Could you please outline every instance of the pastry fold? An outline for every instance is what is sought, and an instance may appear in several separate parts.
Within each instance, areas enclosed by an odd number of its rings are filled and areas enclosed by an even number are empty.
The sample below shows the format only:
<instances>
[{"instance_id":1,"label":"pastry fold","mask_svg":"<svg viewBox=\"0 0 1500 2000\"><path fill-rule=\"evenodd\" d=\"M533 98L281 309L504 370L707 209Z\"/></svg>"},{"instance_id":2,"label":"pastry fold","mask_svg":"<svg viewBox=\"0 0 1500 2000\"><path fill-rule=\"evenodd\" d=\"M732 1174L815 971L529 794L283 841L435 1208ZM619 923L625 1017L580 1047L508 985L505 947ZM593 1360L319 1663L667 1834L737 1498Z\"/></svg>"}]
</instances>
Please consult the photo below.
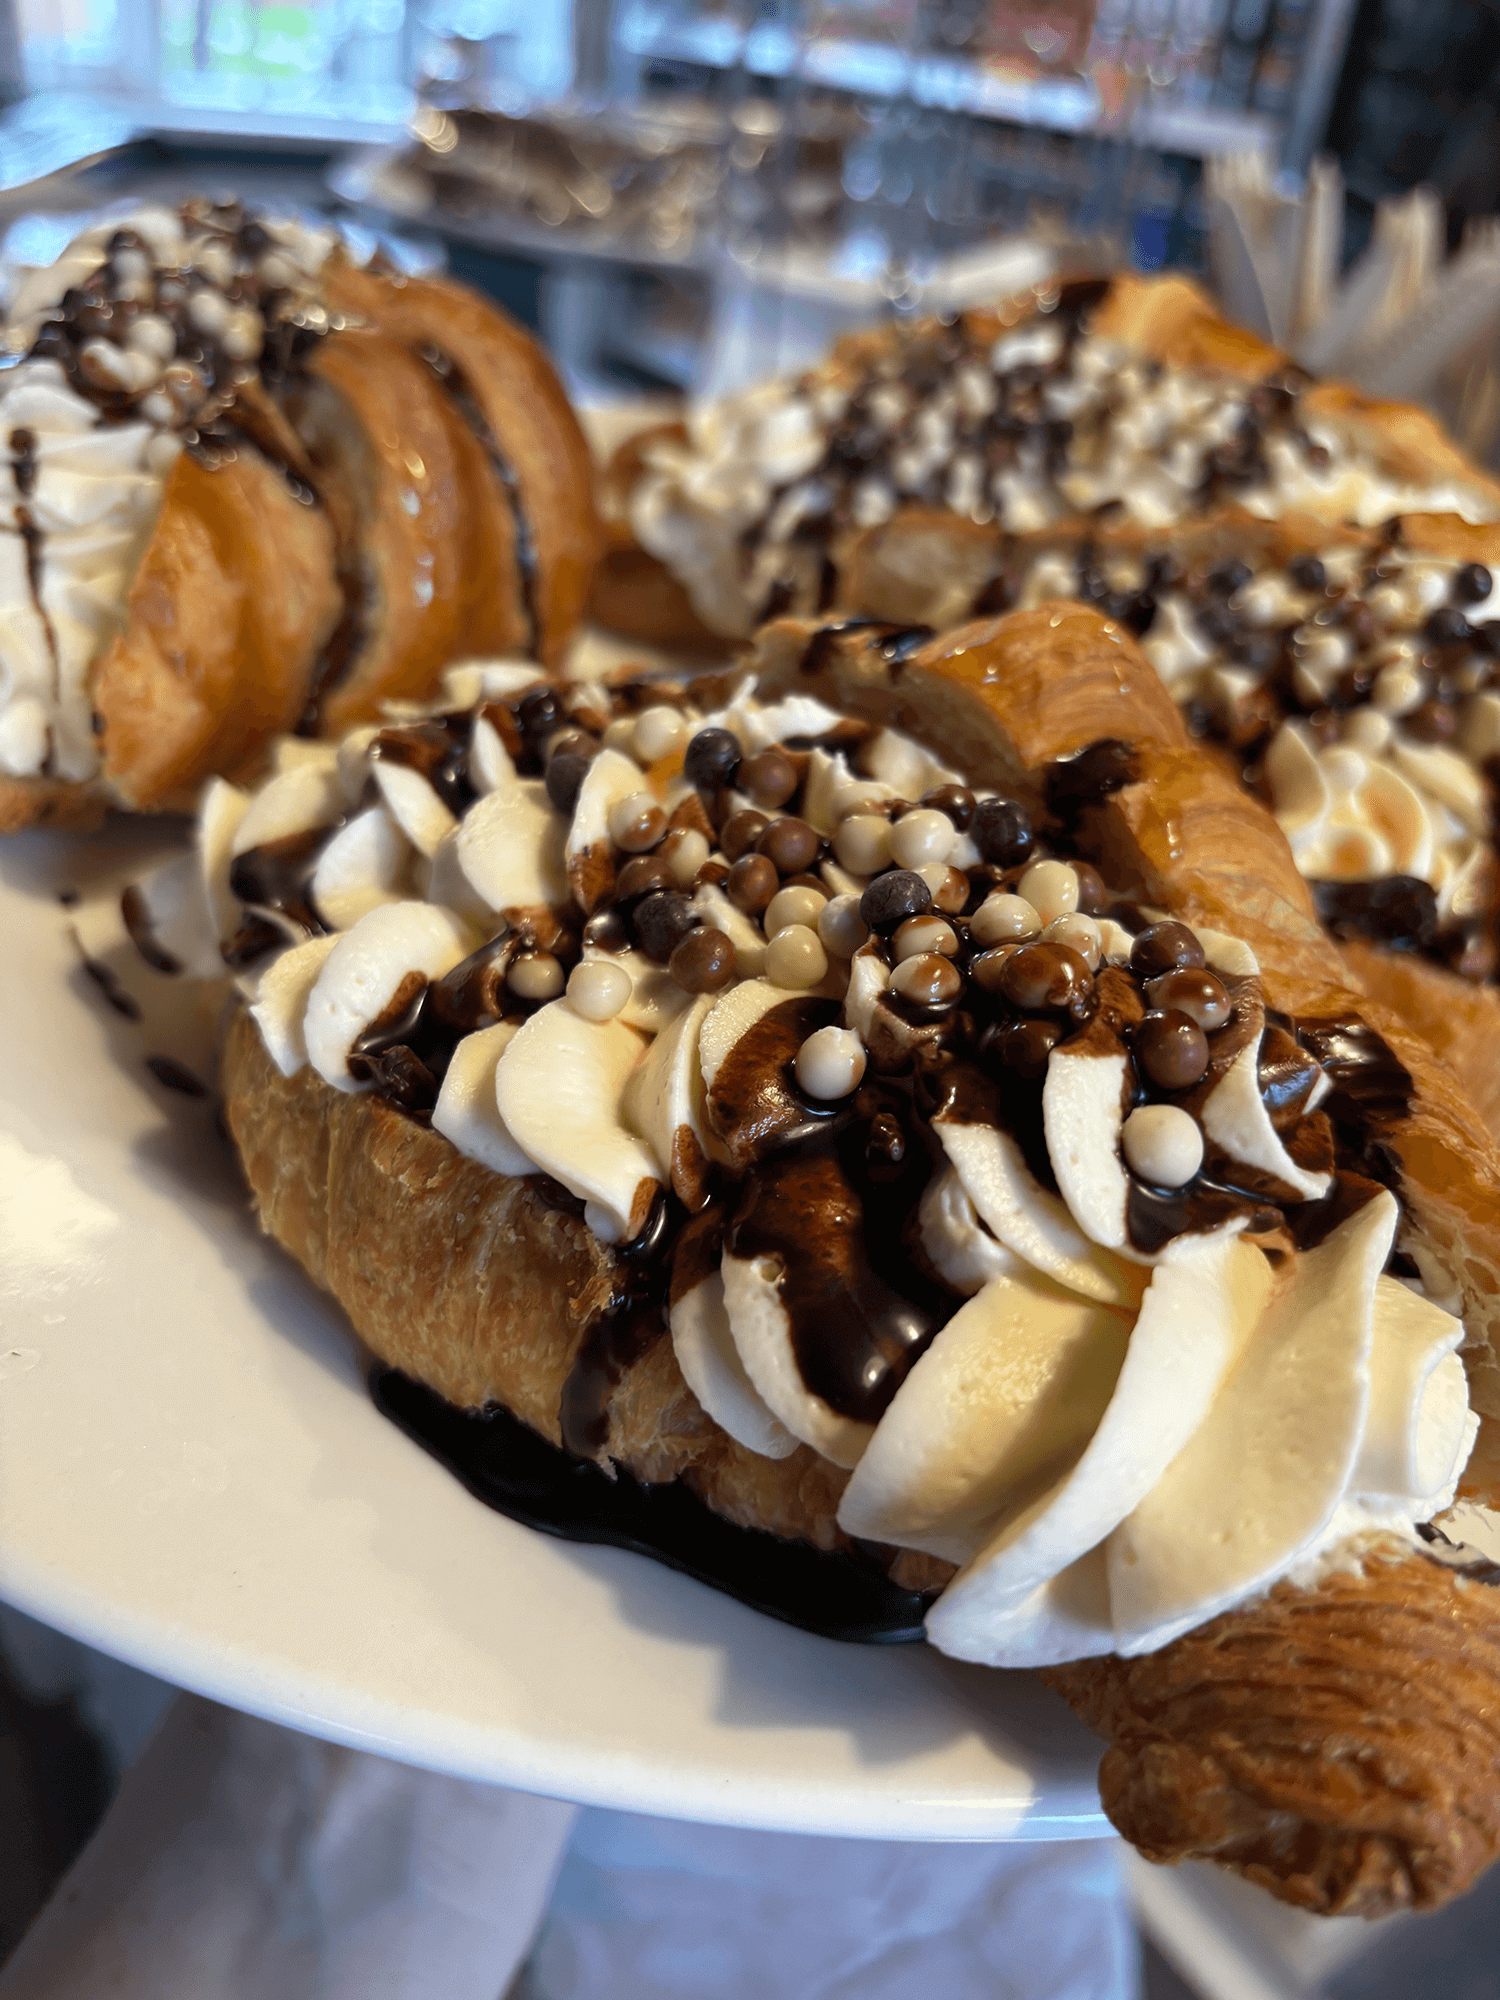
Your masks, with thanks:
<instances>
[{"instance_id":1,"label":"pastry fold","mask_svg":"<svg viewBox=\"0 0 1500 2000\"><path fill-rule=\"evenodd\" d=\"M905 730L978 785L998 787L1045 819L1057 764L1110 739L1122 785L1081 808L1069 840L1119 887L1177 918L1242 938L1257 952L1268 1003L1307 1020L1363 1015L1410 1073L1410 1109L1384 1127L1382 1172L1404 1203L1403 1245L1463 1297L1474 1402L1500 1413L1500 1152L1449 1071L1418 1036L1351 987L1275 821L1187 733L1175 705L1129 636L1084 607L1052 605L978 623L908 652L887 628L783 619L760 634L755 657L762 690L813 693L846 714ZM1209 1854L1296 1902L1372 1912L1454 1894L1500 1846L1500 1813L1493 1808L1495 1600L1448 1569L1412 1558L1247 1604L1141 1661L1092 1660L1053 1677L1064 1695L1113 1740L1104 1771L1105 1805L1151 1855ZM376 1097L335 1092L307 1070L280 1077L243 1012L229 1030L223 1073L227 1114L263 1223L341 1303L373 1352L467 1409L499 1401L557 1443L559 1399L613 1285L613 1262L576 1215L549 1205L545 1184L493 1175ZM730 1519L833 1548L842 1542L833 1516L848 1475L801 1447L787 1459L760 1458L729 1440L694 1403L665 1337L618 1361L600 1457L649 1480L677 1477ZM942 1581L946 1566L900 1557L902 1580ZM1414 1725L1418 1688L1431 1722Z\"/></svg>"}]
</instances>

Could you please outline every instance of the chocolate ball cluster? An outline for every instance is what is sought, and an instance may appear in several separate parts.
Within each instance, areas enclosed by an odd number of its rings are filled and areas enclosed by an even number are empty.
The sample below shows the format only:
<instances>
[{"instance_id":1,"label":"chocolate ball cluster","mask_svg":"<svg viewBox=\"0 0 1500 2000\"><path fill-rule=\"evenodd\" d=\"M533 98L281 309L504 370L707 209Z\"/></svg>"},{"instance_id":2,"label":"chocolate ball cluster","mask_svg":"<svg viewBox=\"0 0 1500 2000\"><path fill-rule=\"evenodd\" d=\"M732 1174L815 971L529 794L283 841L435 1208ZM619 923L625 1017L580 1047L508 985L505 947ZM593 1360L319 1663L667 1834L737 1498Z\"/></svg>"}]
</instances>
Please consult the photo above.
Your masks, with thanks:
<instances>
[{"instance_id":1,"label":"chocolate ball cluster","mask_svg":"<svg viewBox=\"0 0 1500 2000\"><path fill-rule=\"evenodd\" d=\"M59 362L74 390L116 420L137 415L160 427L203 430L222 413L240 386L255 373L283 371L295 350L329 330L329 319L309 276L240 203L194 201L182 209L183 238L172 249L156 232L125 226L103 245L99 267L85 280L67 291L37 334L29 354Z\"/></svg>"}]
</instances>

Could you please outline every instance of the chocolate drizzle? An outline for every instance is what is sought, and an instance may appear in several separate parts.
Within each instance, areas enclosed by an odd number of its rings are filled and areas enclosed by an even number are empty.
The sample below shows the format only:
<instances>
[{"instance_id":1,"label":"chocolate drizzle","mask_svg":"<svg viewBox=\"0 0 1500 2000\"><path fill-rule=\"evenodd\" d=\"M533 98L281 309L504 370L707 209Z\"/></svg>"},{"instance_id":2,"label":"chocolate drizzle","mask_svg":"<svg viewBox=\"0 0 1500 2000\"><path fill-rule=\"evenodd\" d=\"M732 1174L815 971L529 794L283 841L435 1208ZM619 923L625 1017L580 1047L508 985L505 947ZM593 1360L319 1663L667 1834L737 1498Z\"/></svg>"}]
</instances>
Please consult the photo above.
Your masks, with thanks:
<instances>
[{"instance_id":1,"label":"chocolate drizzle","mask_svg":"<svg viewBox=\"0 0 1500 2000\"><path fill-rule=\"evenodd\" d=\"M907 1242L918 1202L932 1170L931 1147L918 1128L909 1081L874 1080L835 1106L811 1100L797 1086L792 1062L804 1038L837 1013L834 1003L793 998L772 1008L730 1051L709 1094L708 1118L747 1176L726 1235L726 1247L737 1259L764 1260L789 1321L791 1340L803 1381L837 1413L861 1422L876 1423L913 1364L960 1301L919 1267Z\"/></svg>"},{"instance_id":2,"label":"chocolate drizzle","mask_svg":"<svg viewBox=\"0 0 1500 2000\"><path fill-rule=\"evenodd\" d=\"M426 1388L393 1370L375 1375L370 1387L377 1408L448 1468L475 1497L528 1527L566 1540L629 1549L664 1563L768 1615L824 1637L858 1643L921 1642L925 1613L937 1593L906 1592L890 1580L876 1556L859 1547L831 1553L760 1530L739 1528L701 1503L681 1482L649 1485L553 1446L502 1408L472 1414L455 1409Z\"/></svg>"},{"instance_id":3,"label":"chocolate drizzle","mask_svg":"<svg viewBox=\"0 0 1500 2000\"><path fill-rule=\"evenodd\" d=\"M319 854L337 829L326 824L275 839L236 855L230 866L229 885L235 897L253 910L268 911L285 918L309 935L325 934L329 930L313 903L310 884Z\"/></svg>"},{"instance_id":4,"label":"chocolate drizzle","mask_svg":"<svg viewBox=\"0 0 1500 2000\"><path fill-rule=\"evenodd\" d=\"M565 1449L581 1458L597 1458L609 1441L609 1400L628 1369L650 1349L666 1330L666 1309L675 1203L664 1188L658 1192L642 1234L616 1249L614 1290L607 1306L588 1327L561 1392L558 1423Z\"/></svg>"},{"instance_id":5,"label":"chocolate drizzle","mask_svg":"<svg viewBox=\"0 0 1500 2000\"><path fill-rule=\"evenodd\" d=\"M13 478L18 500L12 517L24 547L28 586L34 610L42 629L52 672L52 703L61 703L61 665L56 631L43 597L44 531L35 521L29 502L35 488L38 469L35 433L28 428L19 426L10 433L9 444ZM51 743L49 734L48 755L43 769L51 767Z\"/></svg>"},{"instance_id":6,"label":"chocolate drizzle","mask_svg":"<svg viewBox=\"0 0 1500 2000\"><path fill-rule=\"evenodd\" d=\"M540 567L537 542L520 476L502 446L469 379L453 356L435 343L426 342L417 347L418 356L436 378L464 423L484 450L497 479L512 519L514 556L518 587L526 622L525 649L535 657L541 646L542 626L538 602Z\"/></svg>"}]
</instances>

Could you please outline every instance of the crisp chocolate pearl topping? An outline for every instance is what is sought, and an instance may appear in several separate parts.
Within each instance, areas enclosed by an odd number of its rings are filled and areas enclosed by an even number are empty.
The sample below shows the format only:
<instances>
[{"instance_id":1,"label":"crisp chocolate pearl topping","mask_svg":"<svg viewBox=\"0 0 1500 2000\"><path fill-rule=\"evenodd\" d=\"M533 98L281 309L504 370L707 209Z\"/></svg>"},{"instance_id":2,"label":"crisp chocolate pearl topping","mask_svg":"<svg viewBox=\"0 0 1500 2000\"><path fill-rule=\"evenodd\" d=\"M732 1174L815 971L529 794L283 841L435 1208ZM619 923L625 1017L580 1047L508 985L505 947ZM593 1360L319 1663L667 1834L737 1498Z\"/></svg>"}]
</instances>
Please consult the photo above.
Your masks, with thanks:
<instances>
[{"instance_id":1,"label":"crisp chocolate pearl topping","mask_svg":"<svg viewBox=\"0 0 1500 2000\"><path fill-rule=\"evenodd\" d=\"M617 874L615 888L616 903L628 903L655 892L670 890L676 887L675 879L667 862L656 855L638 855L625 862Z\"/></svg>"},{"instance_id":2,"label":"crisp chocolate pearl topping","mask_svg":"<svg viewBox=\"0 0 1500 2000\"><path fill-rule=\"evenodd\" d=\"M1187 1088L1201 1080L1208 1067L1209 1055L1207 1040L1202 1028L1185 1011L1172 1010L1147 1012L1135 1029L1134 1043L1136 1058L1149 1079L1163 1089L1174 1090Z\"/></svg>"},{"instance_id":3,"label":"crisp chocolate pearl topping","mask_svg":"<svg viewBox=\"0 0 1500 2000\"><path fill-rule=\"evenodd\" d=\"M727 860L734 863L751 850L769 823L767 816L751 808L733 813L725 822L720 835L720 847Z\"/></svg>"},{"instance_id":4,"label":"crisp chocolate pearl topping","mask_svg":"<svg viewBox=\"0 0 1500 2000\"><path fill-rule=\"evenodd\" d=\"M771 861L781 876L791 876L807 870L816 859L821 845L820 835L809 825L797 817L785 817L771 822L756 840L757 851Z\"/></svg>"},{"instance_id":5,"label":"crisp chocolate pearl topping","mask_svg":"<svg viewBox=\"0 0 1500 2000\"><path fill-rule=\"evenodd\" d=\"M797 787L797 774L789 759L780 750L768 749L741 764L738 779L739 788L750 796L759 808L776 808L782 806L791 798Z\"/></svg>"},{"instance_id":6,"label":"crisp chocolate pearl topping","mask_svg":"<svg viewBox=\"0 0 1500 2000\"><path fill-rule=\"evenodd\" d=\"M547 766L545 784L549 801L558 812L571 816L574 810L581 785L589 766L589 759L571 752L562 752L553 756Z\"/></svg>"},{"instance_id":7,"label":"crisp chocolate pearl topping","mask_svg":"<svg viewBox=\"0 0 1500 2000\"><path fill-rule=\"evenodd\" d=\"M684 757L684 773L688 780L701 790L710 792L733 783L741 763L742 753L739 741L729 730L717 726L698 731L689 742Z\"/></svg>"},{"instance_id":8,"label":"crisp chocolate pearl topping","mask_svg":"<svg viewBox=\"0 0 1500 2000\"><path fill-rule=\"evenodd\" d=\"M995 1053L1004 1065L1026 1080L1035 1081L1044 1076L1051 1051L1064 1037L1065 1030L1055 1022L1038 1019L1011 1021L999 1028L992 1044Z\"/></svg>"},{"instance_id":9,"label":"crisp chocolate pearl topping","mask_svg":"<svg viewBox=\"0 0 1500 2000\"><path fill-rule=\"evenodd\" d=\"M976 809L975 794L966 787L950 784L935 788L924 794L919 802L921 808L943 812L958 832L968 831Z\"/></svg>"},{"instance_id":10,"label":"crisp chocolate pearl topping","mask_svg":"<svg viewBox=\"0 0 1500 2000\"><path fill-rule=\"evenodd\" d=\"M1168 919L1149 926L1137 936L1131 951L1130 968L1141 979L1153 979L1181 967L1202 968L1207 960L1204 949L1192 931L1180 921Z\"/></svg>"},{"instance_id":11,"label":"crisp chocolate pearl topping","mask_svg":"<svg viewBox=\"0 0 1500 2000\"><path fill-rule=\"evenodd\" d=\"M1067 945L1051 943L1025 944L1008 958L999 976L1000 991L1015 1006L1025 1011L1054 1010L1074 1010L1093 988L1093 978L1083 957Z\"/></svg>"},{"instance_id":12,"label":"crisp chocolate pearl topping","mask_svg":"<svg viewBox=\"0 0 1500 2000\"><path fill-rule=\"evenodd\" d=\"M585 946L611 952L622 952L628 948L631 941L628 926L619 911L608 907L589 919L583 928L582 941Z\"/></svg>"},{"instance_id":13,"label":"crisp chocolate pearl topping","mask_svg":"<svg viewBox=\"0 0 1500 2000\"><path fill-rule=\"evenodd\" d=\"M1078 880L1079 893L1078 910L1084 915L1097 916L1108 911L1109 895L1100 873L1088 863L1074 861L1071 865Z\"/></svg>"},{"instance_id":14,"label":"crisp chocolate pearl topping","mask_svg":"<svg viewBox=\"0 0 1500 2000\"><path fill-rule=\"evenodd\" d=\"M737 967L735 950L730 938L720 929L707 927L691 931L677 943L668 962L670 973L675 982L687 992L697 994L719 991L735 978Z\"/></svg>"},{"instance_id":15,"label":"crisp chocolate pearl topping","mask_svg":"<svg viewBox=\"0 0 1500 2000\"><path fill-rule=\"evenodd\" d=\"M634 914L635 932L643 950L656 963L667 964L680 943L702 920L686 897L671 891L658 891L642 899Z\"/></svg>"},{"instance_id":16,"label":"crisp chocolate pearl topping","mask_svg":"<svg viewBox=\"0 0 1500 2000\"><path fill-rule=\"evenodd\" d=\"M586 731L579 728L569 728L561 731L550 739L547 746L547 756L550 761L561 755L576 755L590 761L598 752L601 744Z\"/></svg>"},{"instance_id":17,"label":"crisp chocolate pearl topping","mask_svg":"<svg viewBox=\"0 0 1500 2000\"><path fill-rule=\"evenodd\" d=\"M1160 1011L1176 1010L1186 1014L1206 1031L1213 1031L1225 1025L1232 1011L1229 995L1222 981L1206 969L1181 968L1148 982L1146 996L1150 1008Z\"/></svg>"},{"instance_id":18,"label":"crisp chocolate pearl topping","mask_svg":"<svg viewBox=\"0 0 1500 2000\"><path fill-rule=\"evenodd\" d=\"M1326 584L1326 570L1321 560L1313 556L1305 556L1289 564L1289 575L1299 588L1309 592L1322 591Z\"/></svg>"},{"instance_id":19,"label":"crisp chocolate pearl topping","mask_svg":"<svg viewBox=\"0 0 1500 2000\"><path fill-rule=\"evenodd\" d=\"M976 807L969 830L984 859L1000 866L1014 866L1025 860L1031 851L1033 836L1030 820L1023 808L1014 802L997 799L981 801Z\"/></svg>"},{"instance_id":20,"label":"crisp chocolate pearl topping","mask_svg":"<svg viewBox=\"0 0 1500 2000\"><path fill-rule=\"evenodd\" d=\"M1437 644L1458 643L1471 637L1471 628L1465 614L1454 606L1448 605L1438 607L1431 612L1424 626L1424 636Z\"/></svg>"},{"instance_id":21,"label":"crisp chocolate pearl topping","mask_svg":"<svg viewBox=\"0 0 1500 2000\"><path fill-rule=\"evenodd\" d=\"M517 722L523 733L532 738L544 737L561 726L564 719L556 691L547 687L538 687L527 691L518 700L516 710Z\"/></svg>"},{"instance_id":22,"label":"crisp chocolate pearl topping","mask_svg":"<svg viewBox=\"0 0 1500 2000\"><path fill-rule=\"evenodd\" d=\"M780 886L780 879L774 863L763 854L746 854L734 863L724 884L725 892L733 904L747 915L758 915L766 909Z\"/></svg>"},{"instance_id":23,"label":"crisp chocolate pearl topping","mask_svg":"<svg viewBox=\"0 0 1500 2000\"><path fill-rule=\"evenodd\" d=\"M872 931L889 931L910 917L923 914L932 907L931 891L921 876L910 870L892 869L874 878L865 889L860 899L860 916Z\"/></svg>"},{"instance_id":24,"label":"crisp chocolate pearl topping","mask_svg":"<svg viewBox=\"0 0 1500 2000\"><path fill-rule=\"evenodd\" d=\"M1488 567L1476 562L1463 565L1455 573L1452 580L1451 593L1455 602L1461 604L1476 604L1490 597L1493 586L1493 581Z\"/></svg>"}]
</instances>

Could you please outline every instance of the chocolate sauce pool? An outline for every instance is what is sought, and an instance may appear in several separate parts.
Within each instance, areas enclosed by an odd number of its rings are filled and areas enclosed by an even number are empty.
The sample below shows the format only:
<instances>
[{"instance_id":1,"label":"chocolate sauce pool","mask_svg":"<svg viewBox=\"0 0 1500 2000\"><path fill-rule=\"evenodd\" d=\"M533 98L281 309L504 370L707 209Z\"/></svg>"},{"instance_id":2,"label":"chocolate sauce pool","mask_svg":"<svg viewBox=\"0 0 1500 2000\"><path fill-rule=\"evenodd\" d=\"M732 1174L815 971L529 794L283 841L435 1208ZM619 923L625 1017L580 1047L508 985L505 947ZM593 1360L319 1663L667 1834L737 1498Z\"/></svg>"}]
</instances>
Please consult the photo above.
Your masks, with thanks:
<instances>
[{"instance_id":1,"label":"chocolate sauce pool","mask_svg":"<svg viewBox=\"0 0 1500 2000\"><path fill-rule=\"evenodd\" d=\"M370 1389L377 1408L450 1470L475 1497L526 1527L570 1541L604 1544L647 1555L723 1592L762 1613L827 1638L878 1645L922 1640L924 1615L937 1594L908 1592L891 1582L872 1554L827 1552L759 1530L740 1528L714 1513L681 1484L645 1485L622 1472L612 1479L596 1464L557 1449L503 1409L467 1414L395 1370L374 1375Z\"/></svg>"}]
</instances>

